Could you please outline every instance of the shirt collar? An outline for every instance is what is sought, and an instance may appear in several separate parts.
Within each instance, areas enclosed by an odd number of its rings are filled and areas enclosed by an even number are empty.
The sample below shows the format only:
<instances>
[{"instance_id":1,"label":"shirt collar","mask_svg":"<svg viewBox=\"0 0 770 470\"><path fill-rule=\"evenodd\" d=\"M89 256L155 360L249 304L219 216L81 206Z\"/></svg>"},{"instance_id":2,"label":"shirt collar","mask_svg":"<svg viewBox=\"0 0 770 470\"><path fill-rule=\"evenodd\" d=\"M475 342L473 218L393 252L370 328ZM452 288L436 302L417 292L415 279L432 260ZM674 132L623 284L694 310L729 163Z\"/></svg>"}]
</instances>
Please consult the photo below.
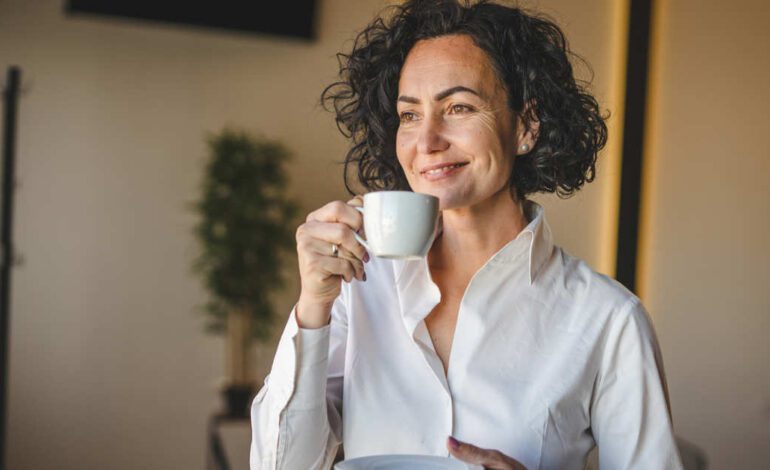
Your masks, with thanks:
<instances>
[{"instance_id":1,"label":"shirt collar","mask_svg":"<svg viewBox=\"0 0 770 470\"><path fill-rule=\"evenodd\" d=\"M525 218L529 221L527 226L512 240L491 257L489 264L495 265L508 265L521 262L520 258L523 254L528 254L526 261L529 281L531 285L552 254L554 247L551 230L546 221L543 207L533 201L525 200L523 206ZM397 278L401 278L404 271L409 265L413 269L424 264L427 260L416 260L412 261L396 261L396 272ZM442 227L439 221L439 233Z\"/></svg>"},{"instance_id":2,"label":"shirt collar","mask_svg":"<svg viewBox=\"0 0 770 470\"><path fill-rule=\"evenodd\" d=\"M530 286L551 256L554 248L549 227L545 221L544 211L541 206L533 202L525 201L523 206L524 214L529 223L517 236L492 256L485 266L512 267L516 269L526 268ZM422 321L440 301L441 293L431 278L427 258L413 260L393 260L396 289L405 327L413 338L426 332L417 329Z\"/></svg>"},{"instance_id":3,"label":"shirt collar","mask_svg":"<svg viewBox=\"0 0 770 470\"><path fill-rule=\"evenodd\" d=\"M509 264L517 261L522 254L527 253L527 265L529 281L531 285L544 265L550 257L554 249L552 234L546 220L543 207L533 201L525 200L523 204L524 214L529 223L520 233L493 256L489 263L498 264Z\"/></svg>"}]
</instances>

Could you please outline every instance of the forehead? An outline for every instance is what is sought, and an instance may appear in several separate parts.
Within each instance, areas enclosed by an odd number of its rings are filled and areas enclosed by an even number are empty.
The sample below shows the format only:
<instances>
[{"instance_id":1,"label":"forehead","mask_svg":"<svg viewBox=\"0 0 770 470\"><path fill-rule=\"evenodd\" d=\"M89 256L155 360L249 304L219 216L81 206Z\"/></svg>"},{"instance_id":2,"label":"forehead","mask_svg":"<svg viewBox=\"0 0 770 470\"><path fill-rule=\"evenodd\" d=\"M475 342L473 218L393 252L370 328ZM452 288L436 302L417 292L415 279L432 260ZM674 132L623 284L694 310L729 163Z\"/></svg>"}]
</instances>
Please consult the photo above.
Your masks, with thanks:
<instances>
[{"instance_id":1,"label":"forehead","mask_svg":"<svg viewBox=\"0 0 770 470\"><path fill-rule=\"evenodd\" d=\"M403 65L399 81L399 94L417 94L421 91L429 93L460 85L472 88L480 92L483 96L491 98L499 88L499 81L487 54L474 43L468 35L450 35L418 41L408 54Z\"/></svg>"}]
</instances>

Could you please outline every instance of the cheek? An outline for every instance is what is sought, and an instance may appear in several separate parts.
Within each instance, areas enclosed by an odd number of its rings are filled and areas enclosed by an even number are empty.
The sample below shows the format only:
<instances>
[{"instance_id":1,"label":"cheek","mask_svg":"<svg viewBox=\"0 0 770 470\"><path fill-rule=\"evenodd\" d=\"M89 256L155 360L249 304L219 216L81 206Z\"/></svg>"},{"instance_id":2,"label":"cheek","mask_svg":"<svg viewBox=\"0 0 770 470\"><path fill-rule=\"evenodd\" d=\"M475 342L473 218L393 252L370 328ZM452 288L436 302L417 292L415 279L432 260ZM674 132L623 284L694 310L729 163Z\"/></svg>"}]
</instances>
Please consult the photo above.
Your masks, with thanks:
<instances>
[{"instance_id":1,"label":"cheek","mask_svg":"<svg viewBox=\"0 0 770 470\"><path fill-rule=\"evenodd\" d=\"M481 128L481 131L488 135L498 135L498 122L497 118L494 113L488 112L481 112L478 117L478 121L477 125Z\"/></svg>"},{"instance_id":2,"label":"cheek","mask_svg":"<svg viewBox=\"0 0 770 470\"><path fill-rule=\"evenodd\" d=\"M396 135L396 152L398 160L402 167L406 170L410 168L414 155L414 139L409 132L398 131Z\"/></svg>"},{"instance_id":3,"label":"cheek","mask_svg":"<svg viewBox=\"0 0 770 470\"><path fill-rule=\"evenodd\" d=\"M486 116L480 116L472 122L461 123L462 125L453 126L447 135L455 144L467 153L488 158L491 157L501 156L505 153L504 144L501 140L501 134L494 119Z\"/></svg>"}]
</instances>

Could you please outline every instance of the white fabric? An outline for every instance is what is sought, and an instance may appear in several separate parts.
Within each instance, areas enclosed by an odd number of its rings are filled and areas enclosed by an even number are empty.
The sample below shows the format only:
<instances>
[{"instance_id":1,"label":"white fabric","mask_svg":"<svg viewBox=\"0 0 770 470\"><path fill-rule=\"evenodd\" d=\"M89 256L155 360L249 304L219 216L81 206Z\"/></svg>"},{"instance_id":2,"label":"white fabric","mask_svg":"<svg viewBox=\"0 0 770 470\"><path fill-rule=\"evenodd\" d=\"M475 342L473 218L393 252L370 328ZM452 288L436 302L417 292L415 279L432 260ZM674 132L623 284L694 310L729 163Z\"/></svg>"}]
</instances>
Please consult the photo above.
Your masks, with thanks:
<instances>
[{"instance_id":1,"label":"white fabric","mask_svg":"<svg viewBox=\"0 0 770 470\"><path fill-rule=\"evenodd\" d=\"M299 329L293 311L277 350L271 372L252 406L251 469L306 469L329 468L341 441L347 458L381 454L419 454L447 456L446 439L449 435L484 448L497 449L523 463L529 469L583 469L587 453L598 444L601 469L681 469L669 418L661 356L650 321L638 299L616 282L592 270L554 245L541 208L532 202L525 206L530 224L476 273L462 298L446 376L423 320L440 300L440 292L431 279L426 260L396 261L373 258L366 266L368 281L345 284L334 306L331 325L317 330Z\"/></svg>"}]
</instances>

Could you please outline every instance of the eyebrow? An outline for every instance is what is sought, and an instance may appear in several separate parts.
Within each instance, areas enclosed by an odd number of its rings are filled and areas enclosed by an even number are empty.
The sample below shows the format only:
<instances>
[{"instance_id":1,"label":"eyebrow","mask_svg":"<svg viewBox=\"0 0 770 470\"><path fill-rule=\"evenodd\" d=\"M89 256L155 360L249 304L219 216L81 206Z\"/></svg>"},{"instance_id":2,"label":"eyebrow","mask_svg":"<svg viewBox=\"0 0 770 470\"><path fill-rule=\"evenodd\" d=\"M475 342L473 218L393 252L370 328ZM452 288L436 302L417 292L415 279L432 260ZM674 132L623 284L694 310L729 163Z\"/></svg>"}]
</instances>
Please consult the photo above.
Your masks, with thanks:
<instances>
[{"instance_id":1,"label":"eyebrow","mask_svg":"<svg viewBox=\"0 0 770 470\"><path fill-rule=\"evenodd\" d=\"M461 92L467 92L475 95L481 98L481 95L473 89L463 86L456 86L440 92L435 95L434 98L435 101L440 101L444 99L453 94ZM419 104L420 100L416 98L402 95L396 101L415 104Z\"/></svg>"}]
</instances>

